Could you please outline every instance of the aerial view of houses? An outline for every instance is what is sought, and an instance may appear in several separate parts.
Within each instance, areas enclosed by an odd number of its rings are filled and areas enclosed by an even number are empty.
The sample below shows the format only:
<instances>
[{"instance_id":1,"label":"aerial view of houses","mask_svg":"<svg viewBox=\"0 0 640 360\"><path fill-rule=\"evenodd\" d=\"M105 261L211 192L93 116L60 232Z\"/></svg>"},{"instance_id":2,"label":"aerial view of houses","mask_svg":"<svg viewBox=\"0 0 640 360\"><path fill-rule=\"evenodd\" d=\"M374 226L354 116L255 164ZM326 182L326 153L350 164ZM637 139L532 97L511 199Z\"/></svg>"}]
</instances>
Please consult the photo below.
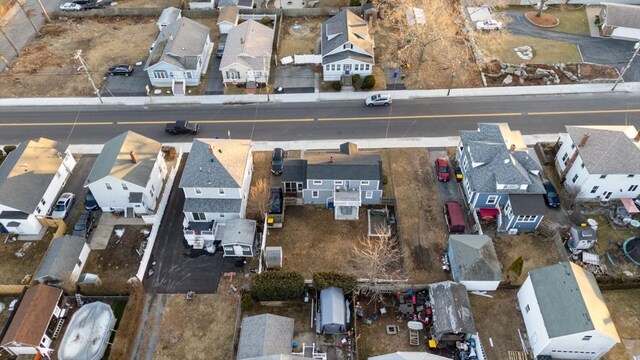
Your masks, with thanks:
<instances>
[{"instance_id":1,"label":"aerial view of houses","mask_svg":"<svg viewBox=\"0 0 640 360\"><path fill-rule=\"evenodd\" d=\"M389 0L0 0L0 360L176 360L298 360L640 360L640 0L505 1Z\"/></svg>"}]
</instances>

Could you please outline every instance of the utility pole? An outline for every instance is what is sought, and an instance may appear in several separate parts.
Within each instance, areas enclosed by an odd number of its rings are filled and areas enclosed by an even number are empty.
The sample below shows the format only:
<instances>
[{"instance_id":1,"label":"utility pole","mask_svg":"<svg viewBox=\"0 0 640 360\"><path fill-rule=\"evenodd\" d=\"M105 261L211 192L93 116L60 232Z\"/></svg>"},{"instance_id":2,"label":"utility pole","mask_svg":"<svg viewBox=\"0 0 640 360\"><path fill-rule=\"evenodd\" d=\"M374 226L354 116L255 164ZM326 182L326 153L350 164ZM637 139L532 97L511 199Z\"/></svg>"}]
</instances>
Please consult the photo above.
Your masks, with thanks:
<instances>
[{"instance_id":1,"label":"utility pole","mask_svg":"<svg viewBox=\"0 0 640 360\"><path fill-rule=\"evenodd\" d=\"M622 80L625 73L630 67L634 59L638 54L640 51L640 42L636 42L634 46L635 51L634 52L629 61L623 69L620 74L611 90L612 91L614 91L616 87Z\"/></svg>"},{"instance_id":2,"label":"utility pole","mask_svg":"<svg viewBox=\"0 0 640 360\"><path fill-rule=\"evenodd\" d=\"M37 1L41 8L45 17L47 22L51 22L51 18L50 18L48 13L41 1L42 0L37 0Z\"/></svg>"},{"instance_id":3,"label":"utility pole","mask_svg":"<svg viewBox=\"0 0 640 360\"><path fill-rule=\"evenodd\" d=\"M100 93L93 80L89 72L85 62L81 55L82 50L77 50L76 55L75 53L74 59L76 59L80 61L81 65L78 69L78 71L82 69L84 70L86 74L88 79L93 87L94 91L98 98L101 104L103 104L103 101L100 95Z\"/></svg>"}]
</instances>

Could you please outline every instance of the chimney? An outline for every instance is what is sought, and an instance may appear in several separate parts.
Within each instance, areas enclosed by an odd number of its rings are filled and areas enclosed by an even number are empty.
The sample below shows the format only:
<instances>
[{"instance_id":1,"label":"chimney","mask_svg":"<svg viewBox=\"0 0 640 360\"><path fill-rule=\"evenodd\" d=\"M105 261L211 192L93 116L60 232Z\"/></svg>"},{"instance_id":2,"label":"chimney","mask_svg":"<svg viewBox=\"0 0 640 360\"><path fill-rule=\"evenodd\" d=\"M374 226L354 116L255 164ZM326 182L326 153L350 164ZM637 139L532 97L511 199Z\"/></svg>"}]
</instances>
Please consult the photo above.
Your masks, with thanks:
<instances>
[{"instance_id":1,"label":"chimney","mask_svg":"<svg viewBox=\"0 0 640 360\"><path fill-rule=\"evenodd\" d=\"M636 135L634 139L635 142L640 142L640 130L639 130Z\"/></svg>"},{"instance_id":2,"label":"chimney","mask_svg":"<svg viewBox=\"0 0 640 360\"><path fill-rule=\"evenodd\" d=\"M585 146L590 136L590 134L589 133L585 133L580 141L580 143L578 145L579 148L581 148Z\"/></svg>"},{"instance_id":3,"label":"chimney","mask_svg":"<svg viewBox=\"0 0 640 360\"><path fill-rule=\"evenodd\" d=\"M509 148L510 153L514 153L516 149L516 145L515 144L511 144L510 149Z\"/></svg>"},{"instance_id":4,"label":"chimney","mask_svg":"<svg viewBox=\"0 0 640 360\"><path fill-rule=\"evenodd\" d=\"M130 151L129 153L130 157L132 163L137 163L137 160L136 155L134 151Z\"/></svg>"}]
</instances>

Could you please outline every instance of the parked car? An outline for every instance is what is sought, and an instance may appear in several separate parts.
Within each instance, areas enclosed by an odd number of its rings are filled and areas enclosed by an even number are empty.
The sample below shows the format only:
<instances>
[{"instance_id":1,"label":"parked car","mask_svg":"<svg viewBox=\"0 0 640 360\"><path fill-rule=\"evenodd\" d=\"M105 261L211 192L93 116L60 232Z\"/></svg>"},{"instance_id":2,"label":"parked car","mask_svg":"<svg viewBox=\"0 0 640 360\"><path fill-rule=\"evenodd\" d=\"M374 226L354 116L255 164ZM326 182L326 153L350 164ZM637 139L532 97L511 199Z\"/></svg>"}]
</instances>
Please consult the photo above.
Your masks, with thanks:
<instances>
[{"instance_id":1,"label":"parked car","mask_svg":"<svg viewBox=\"0 0 640 360\"><path fill-rule=\"evenodd\" d=\"M450 170L449 166L448 161L446 158L440 157L435 160L435 167L437 175L438 180L441 181L446 182L450 180L451 178Z\"/></svg>"},{"instance_id":2,"label":"parked car","mask_svg":"<svg viewBox=\"0 0 640 360\"><path fill-rule=\"evenodd\" d=\"M130 66L125 64L118 64L108 69L108 74L111 75L119 75L130 76L134 70L133 71L133 67Z\"/></svg>"},{"instance_id":3,"label":"parked car","mask_svg":"<svg viewBox=\"0 0 640 360\"><path fill-rule=\"evenodd\" d=\"M559 206L560 206L560 202L559 197L557 194L556 190L551 182L545 181L543 183L546 193L543 195L547 206L555 208Z\"/></svg>"},{"instance_id":4,"label":"parked car","mask_svg":"<svg viewBox=\"0 0 640 360\"><path fill-rule=\"evenodd\" d=\"M105 8L109 6L110 6L110 2L97 2L93 1L83 6L83 8L84 10L101 9Z\"/></svg>"},{"instance_id":5,"label":"parked car","mask_svg":"<svg viewBox=\"0 0 640 360\"><path fill-rule=\"evenodd\" d=\"M447 201L444 205L444 214L448 229L450 233L465 233L466 228L465 217L461 204L455 201Z\"/></svg>"},{"instance_id":6,"label":"parked car","mask_svg":"<svg viewBox=\"0 0 640 360\"><path fill-rule=\"evenodd\" d=\"M18 299L13 299L10 303L8 307L8 309L9 313L13 312L15 309L18 302Z\"/></svg>"},{"instance_id":7,"label":"parked car","mask_svg":"<svg viewBox=\"0 0 640 360\"><path fill-rule=\"evenodd\" d=\"M222 58L224 51L225 47L225 43L219 43L217 47L216 53L216 57L221 58Z\"/></svg>"},{"instance_id":8,"label":"parked car","mask_svg":"<svg viewBox=\"0 0 640 360\"><path fill-rule=\"evenodd\" d=\"M365 105L370 107L375 106L387 106L391 104L392 103L392 99L390 94L375 94L365 99Z\"/></svg>"},{"instance_id":9,"label":"parked car","mask_svg":"<svg viewBox=\"0 0 640 360\"><path fill-rule=\"evenodd\" d=\"M96 0L73 0L72 3L81 5L85 5L93 2Z\"/></svg>"},{"instance_id":10,"label":"parked car","mask_svg":"<svg viewBox=\"0 0 640 360\"><path fill-rule=\"evenodd\" d=\"M496 30L501 30L503 25L502 22L496 20L490 19L492 20L488 20L477 22L476 25L476 29L479 30L487 31Z\"/></svg>"},{"instance_id":11,"label":"parked car","mask_svg":"<svg viewBox=\"0 0 640 360\"><path fill-rule=\"evenodd\" d=\"M86 195L84 204L85 210L92 211L97 210L98 208L98 204L95 198L91 192L90 190Z\"/></svg>"},{"instance_id":12,"label":"parked car","mask_svg":"<svg viewBox=\"0 0 640 360\"><path fill-rule=\"evenodd\" d=\"M79 217L74 226L73 231L73 235L88 238L90 234L95 227L96 226L94 213L90 211L84 211Z\"/></svg>"},{"instance_id":13,"label":"parked car","mask_svg":"<svg viewBox=\"0 0 640 360\"><path fill-rule=\"evenodd\" d=\"M67 217L73 204L75 200L75 195L72 193L63 193L57 201L54 206L53 211L51 215L53 219L63 219Z\"/></svg>"},{"instance_id":14,"label":"parked car","mask_svg":"<svg viewBox=\"0 0 640 360\"><path fill-rule=\"evenodd\" d=\"M168 133L172 135L183 134L196 134L199 130L199 124L193 124L187 121L176 121L175 123L171 123L166 125L165 130Z\"/></svg>"},{"instance_id":15,"label":"parked car","mask_svg":"<svg viewBox=\"0 0 640 360\"><path fill-rule=\"evenodd\" d=\"M283 209L283 192L282 188L278 187L272 187L271 191L269 203L269 214L281 214Z\"/></svg>"},{"instance_id":16,"label":"parked car","mask_svg":"<svg viewBox=\"0 0 640 360\"><path fill-rule=\"evenodd\" d=\"M59 6L60 10L65 11L78 11L82 10L82 6L79 4L71 2L72 3L65 3Z\"/></svg>"},{"instance_id":17,"label":"parked car","mask_svg":"<svg viewBox=\"0 0 640 360\"><path fill-rule=\"evenodd\" d=\"M284 150L281 148L275 148L273 151L272 156L271 169L271 173L277 176L282 174L283 170L283 168Z\"/></svg>"}]
</instances>

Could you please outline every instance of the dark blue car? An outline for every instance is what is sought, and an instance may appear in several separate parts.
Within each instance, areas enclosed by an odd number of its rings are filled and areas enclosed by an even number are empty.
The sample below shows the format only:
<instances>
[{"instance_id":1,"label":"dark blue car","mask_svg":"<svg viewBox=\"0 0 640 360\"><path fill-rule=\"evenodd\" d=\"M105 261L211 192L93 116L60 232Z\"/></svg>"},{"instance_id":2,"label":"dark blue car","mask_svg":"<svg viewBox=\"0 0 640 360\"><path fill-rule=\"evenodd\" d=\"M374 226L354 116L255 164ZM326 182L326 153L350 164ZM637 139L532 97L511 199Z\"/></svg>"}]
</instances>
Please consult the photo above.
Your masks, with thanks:
<instances>
[{"instance_id":1,"label":"dark blue car","mask_svg":"<svg viewBox=\"0 0 640 360\"><path fill-rule=\"evenodd\" d=\"M560 200L554 187L551 182L544 182L543 185L545 189L546 193L544 194L544 198L547 206L555 208L560 206Z\"/></svg>"}]
</instances>

